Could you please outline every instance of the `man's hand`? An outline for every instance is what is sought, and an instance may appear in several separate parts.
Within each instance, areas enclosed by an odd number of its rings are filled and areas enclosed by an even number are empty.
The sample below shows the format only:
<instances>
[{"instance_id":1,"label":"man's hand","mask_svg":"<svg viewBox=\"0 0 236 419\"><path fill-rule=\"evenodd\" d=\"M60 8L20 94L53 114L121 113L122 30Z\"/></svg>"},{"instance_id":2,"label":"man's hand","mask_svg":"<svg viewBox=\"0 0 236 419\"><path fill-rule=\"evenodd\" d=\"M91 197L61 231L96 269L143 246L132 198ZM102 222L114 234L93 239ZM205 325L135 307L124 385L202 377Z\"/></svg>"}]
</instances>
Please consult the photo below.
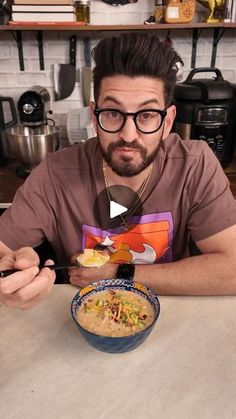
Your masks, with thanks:
<instances>
[{"instance_id":1,"label":"man's hand","mask_svg":"<svg viewBox=\"0 0 236 419\"><path fill-rule=\"evenodd\" d=\"M0 301L7 306L16 308L27 309L34 306L44 299L51 289L56 277L55 272L45 267L39 271L38 265L39 263L39 258L36 252L31 248L25 247L15 251L11 251L3 256L0 260L0 270L11 269L19 269L20 271L8 276L4 278L0 278ZM48 265L54 262L49 260L45 263Z\"/></svg>"}]
</instances>

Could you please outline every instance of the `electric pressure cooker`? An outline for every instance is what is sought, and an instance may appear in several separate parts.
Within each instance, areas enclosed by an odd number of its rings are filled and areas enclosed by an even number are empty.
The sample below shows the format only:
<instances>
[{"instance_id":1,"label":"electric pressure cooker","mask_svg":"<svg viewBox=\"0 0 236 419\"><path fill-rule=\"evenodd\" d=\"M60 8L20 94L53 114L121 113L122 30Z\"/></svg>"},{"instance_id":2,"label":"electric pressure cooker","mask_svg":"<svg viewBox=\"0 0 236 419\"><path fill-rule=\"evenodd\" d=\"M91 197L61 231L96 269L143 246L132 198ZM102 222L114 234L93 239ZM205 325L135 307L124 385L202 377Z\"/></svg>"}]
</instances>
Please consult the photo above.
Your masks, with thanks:
<instances>
[{"instance_id":1,"label":"electric pressure cooker","mask_svg":"<svg viewBox=\"0 0 236 419\"><path fill-rule=\"evenodd\" d=\"M236 134L236 85L224 80L220 70L216 68L203 67L192 70L189 74L186 80L182 83L177 83L174 94L174 100L177 112L173 130L178 133L183 140L190 139L204 140L211 148L221 163L223 167L227 167L233 158ZM197 78L193 79L193 76L203 72L213 72L216 76L213 78Z\"/></svg>"}]
</instances>

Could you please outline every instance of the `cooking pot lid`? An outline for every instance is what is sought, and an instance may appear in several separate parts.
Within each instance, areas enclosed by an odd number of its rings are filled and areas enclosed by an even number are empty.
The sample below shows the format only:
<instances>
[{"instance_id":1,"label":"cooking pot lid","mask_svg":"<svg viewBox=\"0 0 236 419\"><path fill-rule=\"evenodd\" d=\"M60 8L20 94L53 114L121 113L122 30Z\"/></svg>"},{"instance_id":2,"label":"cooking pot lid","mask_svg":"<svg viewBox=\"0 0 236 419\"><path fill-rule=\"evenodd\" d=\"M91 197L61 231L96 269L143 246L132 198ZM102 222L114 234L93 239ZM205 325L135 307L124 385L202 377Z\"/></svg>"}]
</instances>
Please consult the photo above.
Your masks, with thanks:
<instances>
[{"instance_id":1,"label":"cooking pot lid","mask_svg":"<svg viewBox=\"0 0 236 419\"><path fill-rule=\"evenodd\" d=\"M175 88L174 95L175 99L186 100L203 100L201 101L217 100L234 99L234 89L230 82L224 80L208 79L194 79L189 82L177 83Z\"/></svg>"}]
</instances>

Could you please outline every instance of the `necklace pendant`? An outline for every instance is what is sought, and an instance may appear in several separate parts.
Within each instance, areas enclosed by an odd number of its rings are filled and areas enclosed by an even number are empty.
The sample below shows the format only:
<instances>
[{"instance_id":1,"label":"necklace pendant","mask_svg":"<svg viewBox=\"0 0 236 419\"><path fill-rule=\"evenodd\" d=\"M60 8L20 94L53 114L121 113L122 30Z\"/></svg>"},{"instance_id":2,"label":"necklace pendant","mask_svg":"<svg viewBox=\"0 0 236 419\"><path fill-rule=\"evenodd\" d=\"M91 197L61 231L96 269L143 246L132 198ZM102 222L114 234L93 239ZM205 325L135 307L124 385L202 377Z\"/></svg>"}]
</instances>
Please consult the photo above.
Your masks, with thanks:
<instances>
[{"instance_id":1,"label":"necklace pendant","mask_svg":"<svg viewBox=\"0 0 236 419\"><path fill-rule=\"evenodd\" d=\"M122 224L121 222L121 227L123 230L124 231L128 231L128 226L125 220L123 220Z\"/></svg>"}]
</instances>

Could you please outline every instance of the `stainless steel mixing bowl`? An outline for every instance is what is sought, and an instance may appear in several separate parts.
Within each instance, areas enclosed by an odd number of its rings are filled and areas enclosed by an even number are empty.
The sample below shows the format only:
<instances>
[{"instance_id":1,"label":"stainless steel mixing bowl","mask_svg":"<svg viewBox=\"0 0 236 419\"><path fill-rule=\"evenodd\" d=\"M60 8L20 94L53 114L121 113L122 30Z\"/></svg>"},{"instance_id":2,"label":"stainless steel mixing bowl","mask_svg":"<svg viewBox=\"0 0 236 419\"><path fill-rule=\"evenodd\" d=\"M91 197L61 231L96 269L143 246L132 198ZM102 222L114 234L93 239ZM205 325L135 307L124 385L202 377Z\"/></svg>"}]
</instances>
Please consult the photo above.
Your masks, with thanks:
<instances>
[{"instance_id":1,"label":"stainless steel mixing bowl","mask_svg":"<svg viewBox=\"0 0 236 419\"><path fill-rule=\"evenodd\" d=\"M28 167L31 168L35 166L44 159L48 152L52 152L56 150L59 146L59 135L60 129L55 126L43 125L38 127L33 128L24 126L15 126L8 129L7 134L8 141L10 149L15 156L16 160Z\"/></svg>"}]
</instances>

